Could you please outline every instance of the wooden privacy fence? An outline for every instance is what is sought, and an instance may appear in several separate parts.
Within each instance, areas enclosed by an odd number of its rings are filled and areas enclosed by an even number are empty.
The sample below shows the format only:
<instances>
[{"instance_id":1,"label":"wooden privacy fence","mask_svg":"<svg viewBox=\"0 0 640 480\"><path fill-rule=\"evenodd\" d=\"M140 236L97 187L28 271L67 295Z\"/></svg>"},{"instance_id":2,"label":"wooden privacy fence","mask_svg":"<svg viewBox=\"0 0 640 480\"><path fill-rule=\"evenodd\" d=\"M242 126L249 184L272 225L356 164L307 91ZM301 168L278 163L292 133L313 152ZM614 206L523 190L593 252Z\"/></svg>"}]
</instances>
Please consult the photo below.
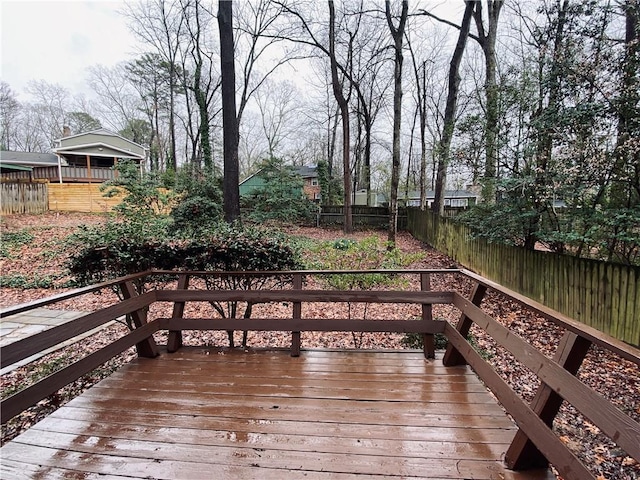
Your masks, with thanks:
<instances>
[{"instance_id":1,"label":"wooden privacy fence","mask_svg":"<svg viewBox=\"0 0 640 480\"><path fill-rule=\"evenodd\" d=\"M27 213L34 214L46 212L48 207L48 186L47 182L31 181L2 181L0 184L0 211L2 215L21 214Z\"/></svg>"},{"instance_id":2,"label":"wooden privacy fence","mask_svg":"<svg viewBox=\"0 0 640 480\"><path fill-rule=\"evenodd\" d=\"M640 345L640 267L605 262L546 252L526 250L522 248L490 243L483 239L472 239L469 228L446 218L442 218L429 211L408 209L408 229L412 235L448 255L461 264L496 282L568 316L633 345Z\"/></svg>"},{"instance_id":3,"label":"wooden privacy fence","mask_svg":"<svg viewBox=\"0 0 640 480\"><path fill-rule=\"evenodd\" d=\"M103 196L103 192L100 190L101 184L92 183L72 184L67 184L51 183L49 186L49 210L56 211L66 211L96 213L102 213L110 210L121 202L123 197L119 195L109 198Z\"/></svg>"},{"instance_id":4,"label":"wooden privacy fence","mask_svg":"<svg viewBox=\"0 0 640 480\"><path fill-rule=\"evenodd\" d=\"M389 207L352 206L353 225L358 226L363 226L381 228L387 228L389 224ZM341 204L337 206L322 206L319 215L318 226L338 225L342 225L344 221L344 208ZM400 208L398 212L398 229L402 230L406 229L407 221L407 212L406 208Z\"/></svg>"},{"instance_id":5,"label":"wooden privacy fence","mask_svg":"<svg viewBox=\"0 0 640 480\"><path fill-rule=\"evenodd\" d=\"M46 299L0 310L1 317L23 312L103 290L118 288L124 300L65 324L8 345L4 348L0 364L2 368L20 361L123 315L131 315L132 331L91 354L2 400L0 412L2 424L54 392L101 365L134 344L140 357L156 358L160 352L153 335L157 331L168 332L167 351L172 352L181 349L182 330L218 330L241 329L291 332L291 356L300 355L301 331L415 332L423 334L426 340L436 333L443 333L449 341L443 360L445 367L469 364L520 428L504 456L507 467L517 470L538 468L551 463L563 478L574 480L595 479L594 475L553 431L553 422L563 401L570 404L629 456L640 462L640 424L612 402L575 377L592 344L604 349L619 357L640 366L640 355L638 350L470 272L458 270L386 270L375 273L420 276L420 290L355 291L351 290L306 290L303 279L313 276L372 273L367 271L227 272L177 272L157 271L145 272L62 293ZM481 309L487 290L494 290L554 323L563 332L554 356L550 358ZM540 382L532 402L524 401L470 343L467 337L473 324L513 356L513 360L532 371ZM422 317L406 320L335 318L308 318L308 314L319 310L304 307L318 302L413 304L421 308ZM186 303L241 301L252 303L284 303L289 309L278 317L233 319L225 318L185 317ZM211 276L248 276L290 279L290 288L254 290L205 290L190 287L191 281ZM471 294L467 298L456 291L434 291L430 288L432 276L452 275L473 283ZM456 325L432 317L432 305L445 303L453 306L461 313ZM168 302L174 306L171 317L152 316L155 309L149 307L157 302ZM177 276L177 281L163 284L150 281L159 276ZM140 294L135 285L146 282L157 287ZM433 342L425 342L425 355L432 356ZM463 404L450 404L452 409L463 408Z\"/></svg>"}]
</instances>

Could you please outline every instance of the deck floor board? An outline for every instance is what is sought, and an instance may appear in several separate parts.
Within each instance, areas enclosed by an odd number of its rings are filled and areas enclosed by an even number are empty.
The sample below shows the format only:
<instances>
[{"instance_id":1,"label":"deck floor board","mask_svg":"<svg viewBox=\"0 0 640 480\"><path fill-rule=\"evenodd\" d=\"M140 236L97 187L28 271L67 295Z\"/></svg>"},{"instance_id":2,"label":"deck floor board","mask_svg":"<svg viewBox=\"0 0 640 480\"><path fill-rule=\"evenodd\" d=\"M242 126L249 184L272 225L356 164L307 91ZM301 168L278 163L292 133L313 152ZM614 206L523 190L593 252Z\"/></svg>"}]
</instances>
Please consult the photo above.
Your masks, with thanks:
<instances>
[{"instance_id":1,"label":"deck floor board","mask_svg":"<svg viewBox=\"0 0 640 480\"><path fill-rule=\"evenodd\" d=\"M199 348L185 348L173 354L164 353L156 359L136 359L1 448L1 478L97 478L106 475L116 478L196 479L221 478L297 479L396 478L555 479L549 471L515 473L505 469L501 460L517 429L467 367L443 368L440 358L429 362L416 352L304 351L295 359L283 351L234 351Z\"/></svg>"}]
</instances>

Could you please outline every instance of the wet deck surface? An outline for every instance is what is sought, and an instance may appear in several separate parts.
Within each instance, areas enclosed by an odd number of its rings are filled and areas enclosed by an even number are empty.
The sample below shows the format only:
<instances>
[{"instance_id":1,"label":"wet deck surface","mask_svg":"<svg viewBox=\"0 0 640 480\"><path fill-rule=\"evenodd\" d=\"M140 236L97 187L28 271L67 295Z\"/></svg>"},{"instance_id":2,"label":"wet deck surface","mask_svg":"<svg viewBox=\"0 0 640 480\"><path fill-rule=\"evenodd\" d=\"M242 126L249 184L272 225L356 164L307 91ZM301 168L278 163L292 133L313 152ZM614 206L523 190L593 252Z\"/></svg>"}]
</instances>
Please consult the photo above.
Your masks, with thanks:
<instances>
[{"instance_id":1,"label":"wet deck surface","mask_svg":"<svg viewBox=\"0 0 640 480\"><path fill-rule=\"evenodd\" d=\"M305 351L296 359L283 352L241 352L183 348L179 353L163 354L157 359L139 359L113 374L0 449L1 478L76 478L231 479L242 478L271 479L426 478L523 479L556 478L548 472L515 473L503 468L502 457L517 430L470 369L464 367L444 368L440 359L426 362L419 352L393 353Z\"/></svg>"}]
</instances>

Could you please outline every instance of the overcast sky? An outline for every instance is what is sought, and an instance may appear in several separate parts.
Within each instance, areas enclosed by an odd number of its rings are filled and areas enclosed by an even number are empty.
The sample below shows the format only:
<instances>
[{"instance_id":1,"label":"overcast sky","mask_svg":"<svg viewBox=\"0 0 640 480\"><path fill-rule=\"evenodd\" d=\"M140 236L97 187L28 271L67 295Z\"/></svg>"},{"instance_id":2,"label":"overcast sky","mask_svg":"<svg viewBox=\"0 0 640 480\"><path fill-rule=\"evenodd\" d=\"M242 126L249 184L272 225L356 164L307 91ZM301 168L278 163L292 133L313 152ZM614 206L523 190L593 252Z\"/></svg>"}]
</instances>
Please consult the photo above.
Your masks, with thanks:
<instances>
[{"instance_id":1,"label":"overcast sky","mask_svg":"<svg viewBox=\"0 0 640 480\"><path fill-rule=\"evenodd\" d=\"M90 98L91 93L86 81L86 67L98 64L109 66L136 56L136 39L129 31L124 17L117 13L123 6L125 0L0 0L0 78L9 84L20 100L29 100L24 88L30 80L44 80L53 84L59 84L68 89L73 96L80 93ZM465 6L462 0L415 0L415 4L424 3L446 17L456 18Z\"/></svg>"},{"instance_id":2,"label":"overcast sky","mask_svg":"<svg viewBox=\"0 0 640 480\"><path fill-rule=\"evenodd\" d=\"M24 89L29 80L45 80L50 83L58 83L69 89L71 93L88 93L85 79L87 66L102 64L110 66L129 58L135 53L134 37L129 33L125 20L117 12L123 5L123 1L89 0L68 0L64 1L50 0L0 0L0 47L1 63L0 78L19 94L19 100L25 100Z\"/></svg>"}]
</instances>

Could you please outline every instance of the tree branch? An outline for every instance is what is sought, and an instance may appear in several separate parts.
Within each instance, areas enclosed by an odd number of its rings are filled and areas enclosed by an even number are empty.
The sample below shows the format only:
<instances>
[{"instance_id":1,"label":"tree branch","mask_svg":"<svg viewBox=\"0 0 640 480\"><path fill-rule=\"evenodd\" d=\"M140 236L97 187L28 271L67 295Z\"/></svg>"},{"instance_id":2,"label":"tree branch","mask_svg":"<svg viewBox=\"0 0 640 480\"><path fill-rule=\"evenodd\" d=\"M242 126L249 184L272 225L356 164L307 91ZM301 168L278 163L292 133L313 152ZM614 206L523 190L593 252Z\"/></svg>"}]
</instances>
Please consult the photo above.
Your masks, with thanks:
<instances>
[{"instance_id":1,"label":"tree branch","mask_svg":"<svg viewBox=\"0 0 640 480\"><path fill-rule=\"evenodd\" d=\"M420 10L421 13L413 14L415 15L426 16L431 18L441 23L448 25L457 29L461 31L461 26L455 23L437 16L423 9ZM468 36L473 39L479 43L481 43L480 38L476 35L469 33Z\"/></svg>"}]
</instances>

